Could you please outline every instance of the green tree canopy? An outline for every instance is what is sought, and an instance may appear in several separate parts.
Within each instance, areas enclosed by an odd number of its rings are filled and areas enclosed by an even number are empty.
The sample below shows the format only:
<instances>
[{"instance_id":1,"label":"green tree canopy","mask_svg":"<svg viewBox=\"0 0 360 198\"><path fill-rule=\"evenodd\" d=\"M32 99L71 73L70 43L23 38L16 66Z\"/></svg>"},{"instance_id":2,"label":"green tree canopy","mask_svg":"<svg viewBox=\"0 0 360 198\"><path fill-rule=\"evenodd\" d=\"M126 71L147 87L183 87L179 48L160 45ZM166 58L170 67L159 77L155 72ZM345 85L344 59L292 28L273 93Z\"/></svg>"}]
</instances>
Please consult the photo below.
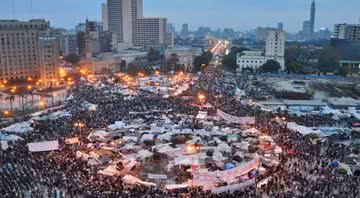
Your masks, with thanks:
<instances>
[{"instance_id":1,"label":"green tree canopy","mask_svg":"<svg viewBox=\"0 0 360 198\"><path fill-rule=\"evenodd\" d=\"M241 47L233 46L231 49L229 54L225 56L224 57L222 62L226 69L233 71L236 71L237 65L236 61L237 57L237 54L249 49Z\"/></svg>"},{"instance_id":2,"label":"green tree canopy","mask_svg":"<svg viewBox=\"0 0 360 198\"><path fill-rule=\"evenodd\" d=\"M339 61L340 57L338 53L333 47L328 46L324 48L323 48L320 53L319 55L318 62L318 69L321 70L319 71L324 73L335 72L338 68L339 70Z\"/></svg>"},{"instance_id":3,"label":"green tree canopy","mask_svg":"<svg viewBox=\"0 0 360 198\"><path fill-rule=\"evenodd\" d=\"M346 77L347 76L349 72L348 68L344 67L341 67L336 71L336 75L342 76Z\"/></svg>"},{"instance_id":4,"label":"green tree canopy","mask_svg":"<svg viewBox=\"0 0 360 198\"><path fill-rule=\"evenodd\" d=\"M285 59L286 71L289 73L304 73L303 68L304 70L304 66L308 65L308 59L310 58L310 54L304 49L297 45L285 49Z\"/></svg>"},{"instance_id":5,"label":"green tree canopy","mask_svg":"<svg viewBox=\"0 0 360 198\"><path fill-rule=\"evenodd\" d=\"M147 55L147 60L151 62L153 61L157 61L161 59L161 56L160 51L159 51L152 47L150 47L150 48Z\"/></svg>"},{"instance_id":6,"label":"green tree canopy","mask_svg":"<svg viewBox=\"0 0 360 198\"><path fill-rule=\"evenodd\" d=\"M210 61L211 61L213 56L211 52L205 51L207 52L202 52L204 53L200 56L196 56L194 60L193 67L194 65L193 70L193 72L197 72L202 70L201 69L205 64L205 66L209 65Z\"/></svg>"},{"instance_id":7,"label":"green tree canopy","mask_svg":"<svg viewBox=\"0 0 360 198\"><path fill-rule=\"evenodd\" d=\"M64 60L74 65L78 64L80 60L80 57L75 54L69 54L69 55L64 57Z\"/></svg>"},{"instance_id":8,"label":"green tree canopy","mask_svg":"<svg viewBox=\"0 0 360 198\"><path fill-rule=\"evenodd\" d=\"M274 60L268 60L266 63L261 66L258 70L260 73L275 73L279 71L281 67L279 62L278 62Z\"/></svg>"}]
</instances>

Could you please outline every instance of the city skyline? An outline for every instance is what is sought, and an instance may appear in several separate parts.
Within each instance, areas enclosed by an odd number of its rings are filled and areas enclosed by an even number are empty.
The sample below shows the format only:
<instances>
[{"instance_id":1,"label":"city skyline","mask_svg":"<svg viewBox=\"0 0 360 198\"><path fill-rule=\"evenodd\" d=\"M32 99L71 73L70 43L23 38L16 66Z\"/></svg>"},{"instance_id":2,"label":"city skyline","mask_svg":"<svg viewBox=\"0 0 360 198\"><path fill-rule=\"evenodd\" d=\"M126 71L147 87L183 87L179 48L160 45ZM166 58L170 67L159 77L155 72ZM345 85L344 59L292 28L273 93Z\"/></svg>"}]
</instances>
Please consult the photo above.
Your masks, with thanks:
<instances>
[{"instance_id":1,"label":"city skyline","mask_svg":"<svg viewBox=\"0 0 360 198\"><path fill-rule=\"evenodd\" d=\"M229 0L226 4L213 0L208 0L200 2L193 2L188 6L184 6L187 0L174 0L170 3L164 0L144 0L144 15L151 16L158 16L167 17L171 23L175 23L177 31L180 31L181 24L188 23L191 30L196 29L200 26L207 26L214 29L227 27L242 31L256 28L257 26L274 27L280 21L284 23L284 29L289 32L296 32L301 30L302 22L309 18L309 13L312 0L297 0L289 2L281 2L278 0L265 1L261 0L254 1L246 0L240 2L233 0ZM101 4L106 0L77 0L76 2L69 0L64 0L60 2L46 2L38 0L33 0L32 15L30 7L30 0L14 0L15 4L15 19L26 20L30 18L43 18L50 20L52 27L74 28L76 24L83 22L87 19L101 21ZM359 18L357 13L353 12L354 8L360 6L360 2L354 0L350 3L340 5L336 3L339 0L315 0L317 9L316 16L315 30L325 27L332 28L335 23L357 23ZM0 6L4 11L0 14L0 18L5 19L13 19L12 0L5 0ZM209 18L209 12L214 14ZM257 13L268 13L261 15ZM339 11L333 12L336 8ZM226 13L232 13L231 16Z\"/></svg>"}]
</instances>

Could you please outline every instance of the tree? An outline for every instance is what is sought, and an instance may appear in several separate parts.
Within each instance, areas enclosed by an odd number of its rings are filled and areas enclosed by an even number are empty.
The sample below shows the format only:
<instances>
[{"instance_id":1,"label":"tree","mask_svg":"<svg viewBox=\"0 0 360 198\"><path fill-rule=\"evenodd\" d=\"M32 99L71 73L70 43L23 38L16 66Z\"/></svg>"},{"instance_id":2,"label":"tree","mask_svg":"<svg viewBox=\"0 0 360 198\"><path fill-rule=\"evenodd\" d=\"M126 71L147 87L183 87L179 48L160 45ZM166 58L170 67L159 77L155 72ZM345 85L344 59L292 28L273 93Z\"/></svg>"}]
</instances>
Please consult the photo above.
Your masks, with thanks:
<instances>
[{"instance_id":1,"label":"tree","mask_svg":"<svg viewBox=\"0 0 360 198\"><path fill-rule=\"evenodd\" d=\"M244 50L248 50L246 48L234 46L235 47L232 47L229 54L225 56L224 57L222 62L226 69L233 71L236 71L237 65L236 61L237 57L237 54L243 52Z\"/></svg>"},{"instance_id":2,"label":"tree","mask_svg":"<svg viewBox=\"0 0 360 198\"><path fill-rule=\"evenodd\" d=\"M78 64L80 60L80 57L74 54L69 54L68 56L64 57L64 60L74 65Z\"/></svg>"},{"instance_id":3,"label":"tree","mask_svg":"<svg viewBox=\"0 0 360 198\"><path fill-rule=\"evenodd\" d=\"M340 57L338 53L333 47L327 46L321 50L318 60L318 70L319 68L320 72L327 73L337 71L335 70L339 69L339 61Z\"/></svg>"},{"instance_id":4,"label":"tree","mask_svg":"<svg viewBox=\"0 0 360 198\"><path fill-rule=\"evenodd\" d=\"M204 53L200 56L196 56L193 63L193 72L197 72L201 70L202 66L207 65L205 66L209 65L210 61L211 61L213 56L211 52L205 51L207 52L202 52Z\"/></svg>"},{"instance_id":5,"label":"tree","mask_svg":"<svg viewBox=\"0 0 360 198\"><path fill-rule=\"evenodd\" d=\"M341 67L336 71L336 75L342 76L346 77L348 75L349 71L347 67Z\"/></svg>"},{"instance_id":6,"label":"tree","mask_svg":"<svg viewBox=\"0 0 360 198\"><path fill-rule=\"evenodd\" d=\"M174 53L170 54L170 57L167 59L165 65L166 63L166 67L164 68L165 70L165 72L173 71L178 63L179 63L179 59L178 54Z\"/></svg>"},{"instance_id":7,"label":"tree","mask_svg":"<svg viewBox=\"0 0 360 198\"><path fill-rule=\"evenodd\" d=\"M150 48L147 55L147 60L151 62L153 61L157 61L161 59L161 56L160 51L157 50L152 47L150 47Z\"/></svg>"},{"instance_id":8,"label":"tree","mask_svg":"<svg viewBox=\"0 0 360 198\"><path fill-rule=\"evenodd\" d=\"M258 69L260 71L258 72L265 73L275 73L279 71L281 67L279 62L278 62L274 60L269 60Z\"/></svg>"},{"instance_id":9,"label":"tree","mask_svg":"<svg viewBox=\"0 0 360 198\"><path fill-rule=\"evenodd\" d=\"M120 67L121 71L125 70L127 64L125 60L121 60L120 65Z\"/></svg>"},{"instance_id":10,"label":"tree","mask_svg":"<svg viewBox=\"0 0 360 198\"><path fill-rule=\"evenodd\" d=\"M309 64L308 61L310 57L310 54L306 50L302 48L298 45L295 45L285 49L285 59L286 71L289 73L304 73L304 66Z\"/></svg>"}]
</instances>

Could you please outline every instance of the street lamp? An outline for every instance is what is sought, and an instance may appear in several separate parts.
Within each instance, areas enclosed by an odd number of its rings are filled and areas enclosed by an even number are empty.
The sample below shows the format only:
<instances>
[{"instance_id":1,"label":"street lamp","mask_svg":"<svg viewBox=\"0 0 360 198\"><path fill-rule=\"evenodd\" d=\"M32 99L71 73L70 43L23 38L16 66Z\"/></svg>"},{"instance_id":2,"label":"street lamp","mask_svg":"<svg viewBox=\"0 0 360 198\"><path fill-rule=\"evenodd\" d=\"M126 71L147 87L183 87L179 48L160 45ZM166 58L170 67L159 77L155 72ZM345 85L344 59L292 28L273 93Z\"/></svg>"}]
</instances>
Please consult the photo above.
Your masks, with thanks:
<instances>
[{"instance_id":1,"label":"street lamp","mask_svg":"<svg viewBox=\"0 0 360 198\"><path fill-rule=\"evenodd\" d=\"M45 102L44 101L40 101L39 104L40 108L44 108L45 106Z\"/></svg>"},{"instance_id":2,"label":"street lamp","mask_svg":"<svg viewBox=\"0 0 360 198\"><path fill-rule=\"evenodd\" d=\"M200 103L204 103L206 98L206 96L202 94L199 94L198 97L198 99Z\"/></svg>"},{"instance_id":3,"label":"street lamp","mask_svg":"<svg viewBox=\"0 0 360 198\"><path fill-rule=\"evenodd\" d=\"M3 112L4 116L8 116L10 113L10 112L6 110L6 111Z\"/></svg>"}]
</instances>

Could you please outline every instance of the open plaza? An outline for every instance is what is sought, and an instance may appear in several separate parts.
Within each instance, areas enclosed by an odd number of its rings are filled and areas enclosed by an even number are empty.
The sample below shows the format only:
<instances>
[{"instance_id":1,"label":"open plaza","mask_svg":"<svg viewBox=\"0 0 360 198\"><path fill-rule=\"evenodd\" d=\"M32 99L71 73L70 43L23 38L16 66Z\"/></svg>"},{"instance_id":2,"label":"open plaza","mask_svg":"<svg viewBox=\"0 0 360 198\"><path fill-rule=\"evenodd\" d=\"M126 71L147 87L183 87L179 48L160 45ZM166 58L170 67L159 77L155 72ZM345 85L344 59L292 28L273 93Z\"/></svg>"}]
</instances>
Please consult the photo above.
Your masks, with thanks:
<instances>
[{"instance_id":1,"label":"open plaza","mask_svg":"<svg viewBox=\"0 0 360 198\"><path fill-rule=\"evenodd\" d=\"M327 100L315 99L292 100L292 94L306 93L306 83L292 83L283 79L278 81L270 80L288 89L277 88L277 92L289 92L280 97L267 85L266 76L231 75L215 67L209 67L198 75L179 73L171 75L161 75L158 71L149 77L139 73L136 77L121 73L111 77L79 77L69 91L66 102L54 110L34 113L29 120L1 128L0 191L3 197L142 197L146 194L152 197L241 197L355 197L359 196L360 152L359 115L357 109L359 103L353 98L335 97Z\"/></svg>"}]
</instances>

